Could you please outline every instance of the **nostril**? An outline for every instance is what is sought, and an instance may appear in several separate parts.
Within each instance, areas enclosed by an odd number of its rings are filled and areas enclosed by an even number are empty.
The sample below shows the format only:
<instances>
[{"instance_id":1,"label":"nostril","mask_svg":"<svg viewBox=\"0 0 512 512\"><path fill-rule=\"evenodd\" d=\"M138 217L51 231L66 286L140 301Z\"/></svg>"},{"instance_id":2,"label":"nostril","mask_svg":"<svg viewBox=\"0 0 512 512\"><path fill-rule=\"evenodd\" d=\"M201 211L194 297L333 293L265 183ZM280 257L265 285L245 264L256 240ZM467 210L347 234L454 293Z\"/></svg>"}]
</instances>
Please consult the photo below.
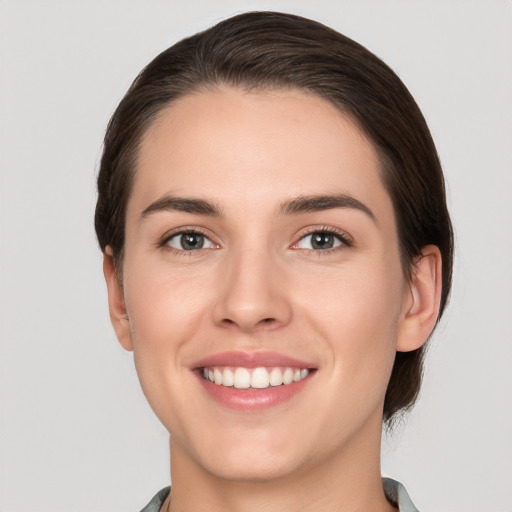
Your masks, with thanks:
<instances>
[{"instance_id":1,"label":"nostril","mask_svg":"<svg viewBox=\"0 0 512 512\"><path fill-rule=\"evenodd\" d=\"M263 318L255 323L256 324L250 324L252 325L251 329L253 328L257 328L257 326L261 327L267 325L275 324L278 320L274 317L265 317L267 318ZM225 326L235 326L240 325L243 329L243 325L238 323L237 321L230 318L224 318L221 323Z\"/></svg>"}]
</instances>

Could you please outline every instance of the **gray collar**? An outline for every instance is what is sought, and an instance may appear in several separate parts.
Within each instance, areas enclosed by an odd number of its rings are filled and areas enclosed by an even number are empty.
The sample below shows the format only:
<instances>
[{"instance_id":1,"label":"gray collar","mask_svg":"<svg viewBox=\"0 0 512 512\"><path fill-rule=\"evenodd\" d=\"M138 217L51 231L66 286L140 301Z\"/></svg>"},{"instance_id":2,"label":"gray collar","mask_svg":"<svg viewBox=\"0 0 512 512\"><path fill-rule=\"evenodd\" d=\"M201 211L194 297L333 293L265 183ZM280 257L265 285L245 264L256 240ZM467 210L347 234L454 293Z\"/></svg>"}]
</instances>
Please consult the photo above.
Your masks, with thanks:
<instances>
[{"instance_id":1,"label":"gray collar","mask_svg":"<svg viewBox=\"0 0 512 512\"><path fill-rule=\"evenodd\" d=\"M390 478L383 478L382 480L385 494L389 501L391 501L394 505L398 506L400 512L419 512L411 500L404 486L399 482Z\"/></svg>"},{"instance_id":2,"label":"gray collar","mask_svg":"<svg viewBox=\"0 0 512 512\"><path fill-rule=\"evenodd\" d=\"M404 486L399 482L389 478L382 478L385 495L394 505L398 506L400 512L419 512L418 510L412 502ZM141 510L141 512L159 512L161 507L166 499L170 492L170 487L166 487L157 493L148 504L148 505Z\"/></svg>"}]
</instances>

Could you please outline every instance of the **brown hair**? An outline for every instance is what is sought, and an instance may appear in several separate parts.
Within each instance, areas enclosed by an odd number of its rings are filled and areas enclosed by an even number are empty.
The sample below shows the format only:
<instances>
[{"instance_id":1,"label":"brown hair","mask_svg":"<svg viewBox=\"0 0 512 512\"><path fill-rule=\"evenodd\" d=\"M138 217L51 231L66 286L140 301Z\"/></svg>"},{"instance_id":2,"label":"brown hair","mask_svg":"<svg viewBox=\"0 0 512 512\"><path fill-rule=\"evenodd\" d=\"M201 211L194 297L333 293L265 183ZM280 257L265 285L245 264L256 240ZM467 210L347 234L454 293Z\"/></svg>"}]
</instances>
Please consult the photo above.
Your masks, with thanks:
<instances>
[{"instance_id":1,"label":"brown hair","mask_svg":"<svg viewBox=\"0 0 512 512\"><path fill-rule=\"evenodd\" d=\"M246 89L293 88L311 92L327 100L355 120L373 143L380 156L383 181L394 205L403 268L407 277L423 247L430 244L439 246L443 263L440 317L445 307L451 286L453 242L452 228L446 204L443 174L435 146L424 118L413 98L396 74L376 56L355 41L317 22L297 16L273 12L249 12L227 19L207 30L179 42L157 56L136 78L111 118L106 133L98 180L98 198L95 217L95 227L101 249L111 245L118 270L122 262L126 208L136 167L138 149L142 136L164 107L181 96L223 84ZM389 421L398 411L410 408L417 398L421 382L424 352L423 348L409 352L397 352L384 403L384 420Z\"/></svg>"}]
</instances>

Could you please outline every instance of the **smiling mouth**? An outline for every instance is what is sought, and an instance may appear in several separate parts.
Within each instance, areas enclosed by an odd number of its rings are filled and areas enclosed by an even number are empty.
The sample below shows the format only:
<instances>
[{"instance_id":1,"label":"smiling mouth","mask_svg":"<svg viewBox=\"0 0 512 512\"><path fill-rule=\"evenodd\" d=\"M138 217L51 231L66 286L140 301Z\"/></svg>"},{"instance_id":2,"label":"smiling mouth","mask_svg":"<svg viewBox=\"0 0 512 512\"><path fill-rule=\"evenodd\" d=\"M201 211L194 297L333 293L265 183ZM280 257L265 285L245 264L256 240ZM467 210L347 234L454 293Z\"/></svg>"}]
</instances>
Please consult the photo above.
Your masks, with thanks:
<instances>
[{"instance_id":1,"label":"smiling mouth","mask_svg":"<svg viewBox=\"0 0 512 512\"><path fill-rule=\"evenodd\" d=\"M256 390L266 389L271 387L286 386L304 379L309 375L312 370L308 368L278 367L258 367L254 368L223 366L207 366L199 370L204 379L219 386L227 387L231 387L242 390Z\"/></svg>"}]
</instances>

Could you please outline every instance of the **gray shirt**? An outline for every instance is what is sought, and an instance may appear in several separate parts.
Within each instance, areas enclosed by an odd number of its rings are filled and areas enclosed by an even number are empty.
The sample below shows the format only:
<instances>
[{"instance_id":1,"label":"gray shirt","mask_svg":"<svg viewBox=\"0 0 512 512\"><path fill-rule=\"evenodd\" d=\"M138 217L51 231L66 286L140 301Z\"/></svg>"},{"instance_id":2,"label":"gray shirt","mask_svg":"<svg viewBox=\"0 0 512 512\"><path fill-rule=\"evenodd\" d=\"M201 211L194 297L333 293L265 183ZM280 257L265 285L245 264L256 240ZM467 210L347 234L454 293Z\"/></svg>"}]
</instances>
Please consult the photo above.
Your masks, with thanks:
<instances>
[{"instance_id":1,"label":"gray shirt","mask_svg":"<svg viewBox=\"0 0 512 512\"><path fill-rule=\"evenodd\" d=\"M410 499L407 492L402 484L390 478L383 478L383 485L385 494L389 501L398 507L400 512L419 512ZM141 512L159 512L162 505L170 492L170 487L166 487L157 493L148 504L148 505L141 510Z\"/></svg>"}]
</instances>

